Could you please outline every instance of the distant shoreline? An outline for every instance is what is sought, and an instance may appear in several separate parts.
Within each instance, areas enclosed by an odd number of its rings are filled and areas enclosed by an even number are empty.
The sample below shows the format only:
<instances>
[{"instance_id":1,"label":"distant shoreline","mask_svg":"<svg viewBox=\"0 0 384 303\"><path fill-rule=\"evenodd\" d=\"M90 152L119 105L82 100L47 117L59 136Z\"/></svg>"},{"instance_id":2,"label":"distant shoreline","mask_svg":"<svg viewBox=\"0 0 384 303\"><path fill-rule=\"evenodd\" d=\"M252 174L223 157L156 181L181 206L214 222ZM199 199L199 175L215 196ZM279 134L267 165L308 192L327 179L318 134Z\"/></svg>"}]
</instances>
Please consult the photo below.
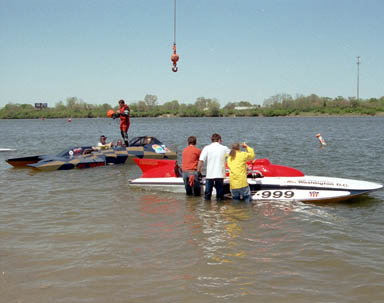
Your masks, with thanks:
<instances>
[{"instance_id":1,"label":"distant shoreline","mask_svg":"<svg viewBox=\"0 0 384 303\"><path fill-rule=\"evenodd\" d=\"M317 113L319 114L311 113L303 113L286 115L274 116L273 117L260 115L256 116L239 115L217 116L211 117L213 116L204 116L200 117L190 116L181 116L170 114L161 115L153 117L148 117L132 116L131 119L138 118L144 119L147 118L207 118L205 119L214 118L274 118L322 118L333 117L337 118L348 117L384 117L384 112L378 112L374 114L358 114L354 113L340 114L327 114ZM76 119L110 119L107 117L89 117L83 116L85 117L51 117L47 118L43 117L33 118L0 118L0 120L46 120L61 119L66 120L70 118L71 120Z\"/></svg>"},{"instance_id":2,"label":"distant shoreline","mask_svg":"<svg viewBox=\"0 0 384 303\"><path fill-rule=\"evenodd\" d=\"M367 117L384 116L384 112L379 112L375 114L358 114L354 113L342 114L326 114L318 113L320 114L309 113L305 113L285 115L271 117L267 116L260 115L256 116L232 115L224 116L212 117L208 116L198 117L190 116L190 117L174 115L170 114L162 115L155 117L150 117L153 118L247 118L251 117L260 118L270 118L293 117L291 118L298 117ZM138 118L146 118L144 117L135 117Z\"/></svg>"},{"instance_id":3,"label":"distant shoreline","mask_svg":"<svg viewBox=\"0 0 384 303\"><path fill-rule=\"evenodd\" d=\"M253 104L247 101L230 102L223 106L215 99L201 97L197 98L195 103L181 103L177 100L170 101L160 105L157 101L157 95L146 95L144 100L129 104L131 117L159 117L163 118L184 117L349 117L372 116L384 116L384 96L380 98L370 98L366 100L351 98L345 98L340 96L336 98L320 97L314 94L307 96L299 95L295 98L285 94L278 94L264 101L264 106ZM48 107L47 103L23 104L18 104L9 103L0 109L0 119L23 119L86 118L107 118L107 112L118 112L118 106L114 107L107 103L99 105L88 104L76 97L67 98L66 105L61 100L53 107Z\"/></svg>"}]
</instances>

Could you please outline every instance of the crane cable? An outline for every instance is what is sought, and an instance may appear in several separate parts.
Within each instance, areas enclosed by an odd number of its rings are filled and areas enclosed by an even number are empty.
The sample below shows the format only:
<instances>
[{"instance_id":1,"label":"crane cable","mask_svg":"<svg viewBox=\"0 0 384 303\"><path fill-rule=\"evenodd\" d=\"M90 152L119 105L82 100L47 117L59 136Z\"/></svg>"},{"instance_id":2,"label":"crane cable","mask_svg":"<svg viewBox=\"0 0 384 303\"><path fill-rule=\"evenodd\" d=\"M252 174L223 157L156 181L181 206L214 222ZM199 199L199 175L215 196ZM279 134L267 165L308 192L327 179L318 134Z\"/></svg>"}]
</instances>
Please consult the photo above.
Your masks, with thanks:
<instances>
[{"instance_id":1,"label":"crane cable","mask_svg":"<svg viewBox=\"0 0 384 303\"><path fill-rule=\"evenodd\" d=\"M175 72L177 72L178 71L177 62L179 59L179 57L177 53L176 52L176 0L174 0L174 36L173 49L173 53L171 56L171 60L173 63L172 71Z\"/></svg>"}]
</instances>

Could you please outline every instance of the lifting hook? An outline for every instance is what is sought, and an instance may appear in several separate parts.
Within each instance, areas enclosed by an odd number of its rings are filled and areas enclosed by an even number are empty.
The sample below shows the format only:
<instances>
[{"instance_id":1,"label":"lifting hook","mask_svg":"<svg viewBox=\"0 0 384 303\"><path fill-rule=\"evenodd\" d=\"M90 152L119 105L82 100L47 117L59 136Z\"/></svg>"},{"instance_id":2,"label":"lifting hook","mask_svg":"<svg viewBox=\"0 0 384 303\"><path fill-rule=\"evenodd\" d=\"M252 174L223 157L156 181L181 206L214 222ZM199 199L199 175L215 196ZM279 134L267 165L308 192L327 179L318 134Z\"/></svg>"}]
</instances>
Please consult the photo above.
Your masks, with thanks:
<instances>
[{"instance_id":1,"label":"lifting hook","mask_svg":"<svg viewBox=\"0 0 384 303\"><path fill-rule=\"evenodd\" d=\"M175 72L177 72L178 71L177 62L179 60L179 56L176 52L176 45L174 42L173 47L173 53L171 57L171 60L173 63L172 71Z\"/></svg>"}]
</instances>

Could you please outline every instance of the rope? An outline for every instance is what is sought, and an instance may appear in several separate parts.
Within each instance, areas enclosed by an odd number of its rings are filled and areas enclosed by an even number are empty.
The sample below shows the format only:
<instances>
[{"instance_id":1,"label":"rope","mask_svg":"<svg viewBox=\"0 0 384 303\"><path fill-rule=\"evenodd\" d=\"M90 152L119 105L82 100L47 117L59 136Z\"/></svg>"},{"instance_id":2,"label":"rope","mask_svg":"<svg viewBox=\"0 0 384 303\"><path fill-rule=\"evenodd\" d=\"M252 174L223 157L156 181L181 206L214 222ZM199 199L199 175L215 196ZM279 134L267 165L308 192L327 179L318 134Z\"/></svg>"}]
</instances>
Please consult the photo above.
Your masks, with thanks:
<instances>
[{"instance_id":1,"label":"rope","mask_svg":"<svg viewBox=\"0 0 384 303\"><path fill-rule=\"evenodd\" d=\"M176 0L174 0L174 46L176 43Z\"/></svg>"},{"instance_id":2,"label":"rope","mask_svg":"<svg viewBox=\"0 0 384 303\"><path fill-rule=\"evenodd\" d=\"M176 52L176 0L174 0L174 38L173 49L173 53L171 57L171 60L173 63L172 71L175 72L177 72L178 71L177 62L179 59L179 57Z\"/></svg>"}]
</instances>

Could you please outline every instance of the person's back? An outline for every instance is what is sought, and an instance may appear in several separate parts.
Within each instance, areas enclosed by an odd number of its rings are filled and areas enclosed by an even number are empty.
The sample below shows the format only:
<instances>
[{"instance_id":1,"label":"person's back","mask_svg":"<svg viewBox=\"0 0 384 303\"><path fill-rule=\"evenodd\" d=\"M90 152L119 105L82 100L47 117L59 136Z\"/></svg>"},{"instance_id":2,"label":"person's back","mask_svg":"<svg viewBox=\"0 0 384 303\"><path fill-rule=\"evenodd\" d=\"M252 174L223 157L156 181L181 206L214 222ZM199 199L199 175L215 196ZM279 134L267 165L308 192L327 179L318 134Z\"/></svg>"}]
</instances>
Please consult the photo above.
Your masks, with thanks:
<instances>
[{"instance_id":1,"label":"person's back","mask_svg":"<svg viewBox=\"0 0 384 303\"><path fill-rule=\"evenodd\" d=\"M226 155L229 153L229 149L225 146L222 145L218 142L214 142L207 146L203 149L204 155L202 156L204 160L207 164L206 174L206 178L210 179L221 178L225 178L225 168L224 164L225 164Z\"/></svg>"},{"instance_id":2,"label":"person's back","mask_svg":"<svg viewBox=\"0 0 384 303\"><path fill-rule=\"evenodd\" d=\"M197 169L199 157L201 153L201 150L193 145L189 145L183 150L182 157L182 170L184 171L191 170L196 171Z\"/></svg>"},{"instance_id":3,"label":"person's back","mask_svg":"<svg viewBox=\"0 0 384 303\"><path fill-rule=\"evenodd\" d=\"M230 186L233 198L233 200L239 200L241 194L248 203L250 200L250 192L247 179L247 161L252 160L255 156L254 149L250 147L245 143L242 144L242 147L246 149L246 151L240 151L240 143L234 143L227 161L227 164L230 171Z\"/></svg>"},{"instance_id":4,"label":"person's back","mask_svg":"<svg viewBox=\"0 0 384 303\"><path fill-rule=\"evenodd\" d=\"M196 137L191 135L188 139L188 146L183 150L182 157L182 165L183 179L187 195L192 195L193 191L196 196L200 194L200 184L198 178L198 170L197 172L199 158L201 151L200 149L195 147L196 143Z\"/></svg>"},{"instance_id":5,"label":"person's back","mask_svg":"<svg viewBox=\"0 0 384 303\"><path fill-rule=\"evenodd\" d=\"M215 133L211 136L212 143L204 148L200 156L199 160L198 171L201 172L203 167L204 163L207 163L206 178L205 199L210 201L213 187L215 187L216 191L216 196L217 200L224 200L224 185L223 181L225 176L225 159L227 155L230 151L226 146L221 145L222 140L220 135Z\"/></svg>"}]
</instances>

